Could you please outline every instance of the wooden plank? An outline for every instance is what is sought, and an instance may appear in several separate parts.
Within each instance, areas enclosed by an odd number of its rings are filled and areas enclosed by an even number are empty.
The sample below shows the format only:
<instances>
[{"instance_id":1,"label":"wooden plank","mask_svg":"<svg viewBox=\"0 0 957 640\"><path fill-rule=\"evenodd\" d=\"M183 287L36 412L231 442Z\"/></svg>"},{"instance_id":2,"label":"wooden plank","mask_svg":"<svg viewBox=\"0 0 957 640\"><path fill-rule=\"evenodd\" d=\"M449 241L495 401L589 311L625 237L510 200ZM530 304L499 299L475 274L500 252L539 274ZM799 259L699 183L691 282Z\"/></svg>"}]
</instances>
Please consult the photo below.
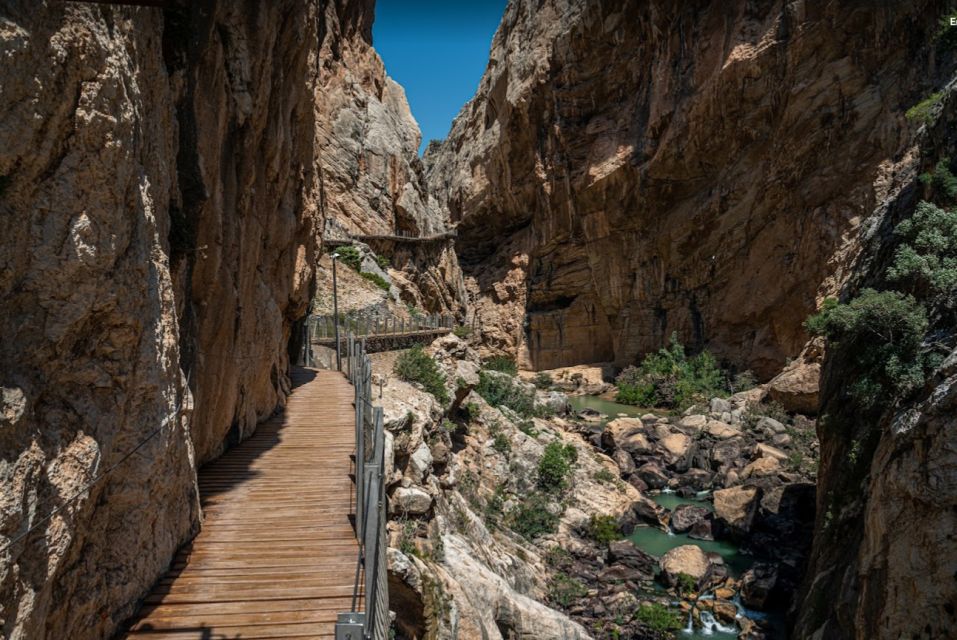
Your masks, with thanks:
<instances>
[{"instance_id":1,"label":"wooden plank","mask_svg":"<svg viewBox=\"0 0 957 640\"><path fill-rule=\"evenodd\" d=\"M332 638L336 613L351 609L358 547L351 521L355 492L353 481L354 391L340 372L293 370L294 389L283 415L260 424L254 435L200 471L199 482L204 519L200 535L176 554L168 571L161 576L130 625L126 637L143 640L230 638Z\"/></svg>"}]
</instances>

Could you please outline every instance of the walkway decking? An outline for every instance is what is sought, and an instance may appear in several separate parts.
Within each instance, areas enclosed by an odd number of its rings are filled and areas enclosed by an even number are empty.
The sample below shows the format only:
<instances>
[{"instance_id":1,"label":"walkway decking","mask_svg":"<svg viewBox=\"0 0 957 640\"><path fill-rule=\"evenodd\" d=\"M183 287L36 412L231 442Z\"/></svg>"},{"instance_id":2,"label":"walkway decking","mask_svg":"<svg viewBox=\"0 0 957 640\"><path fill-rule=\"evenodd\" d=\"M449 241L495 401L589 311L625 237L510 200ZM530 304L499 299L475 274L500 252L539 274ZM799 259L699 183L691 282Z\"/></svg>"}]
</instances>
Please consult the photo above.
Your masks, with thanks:
<instances>
[{"instance_id":1,"label":"walkway decking","mask_svg":"<svg viewBox=\"0 0 957 640\"><path fill-rule=\"evenodd\" d=\"M354 448L354 391L344 376L335 371L293 370L294 390L283 415L259 425L254 435L200 471L199 483L205 518L201 533L175 557L168 573L163 576L147 598L127 637L133 640L199 640L281 638L333 638L336 613L350 610L358 548L350 518L354 493L350 456Z\"/></svg>"}]
</instances>

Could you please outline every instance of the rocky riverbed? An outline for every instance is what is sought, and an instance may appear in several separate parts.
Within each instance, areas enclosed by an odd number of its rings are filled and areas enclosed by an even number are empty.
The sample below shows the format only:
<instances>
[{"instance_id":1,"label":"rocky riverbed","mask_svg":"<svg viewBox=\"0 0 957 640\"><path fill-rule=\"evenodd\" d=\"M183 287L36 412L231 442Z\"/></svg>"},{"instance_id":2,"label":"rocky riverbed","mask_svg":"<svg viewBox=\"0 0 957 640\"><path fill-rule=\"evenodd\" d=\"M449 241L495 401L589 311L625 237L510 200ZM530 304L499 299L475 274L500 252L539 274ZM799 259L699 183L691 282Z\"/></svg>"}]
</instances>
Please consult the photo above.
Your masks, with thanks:
<instances>
[{"instance_id":1,"label":"rocky riverbed","mask_svg":"<svg viewBox=\"0 0 957 640\"><path fill-rule=\"evenodd\" d=\"M389 482L392 591L405 606L396 607L398 637L506 638L530 633L539 638L660 638L710 633L710 637L775 638L774 620L780 618L800 578L813 521L816 450L812 421L784 413L760 387L675 415L641 411L641 415L603 415L592 409L573 410L566 392L539 388L508 373L489 370L465 341L450 334L427 349L443 373L451 400L444 406L417 384L401 380L392 372L396 354L377 354L374 367L382 386L387 430L387 477Z\"/></svg>"}]
</instances>

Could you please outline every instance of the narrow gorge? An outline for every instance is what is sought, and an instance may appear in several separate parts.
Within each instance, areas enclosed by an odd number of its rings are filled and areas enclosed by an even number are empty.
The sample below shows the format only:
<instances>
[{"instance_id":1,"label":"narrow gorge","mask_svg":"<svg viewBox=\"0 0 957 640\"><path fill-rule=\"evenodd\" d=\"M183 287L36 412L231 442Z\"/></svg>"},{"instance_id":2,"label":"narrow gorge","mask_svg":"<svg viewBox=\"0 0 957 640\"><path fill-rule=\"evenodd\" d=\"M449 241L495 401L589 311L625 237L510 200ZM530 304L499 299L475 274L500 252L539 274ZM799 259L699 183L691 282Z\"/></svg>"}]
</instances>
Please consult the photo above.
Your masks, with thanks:
<instances>
[{"instance_id":1,"label":"narrow gorge","mask_svg":"<svg viewBox=\"0 0 957 640\"><path fill-rule=\"evenodd\" d=\"M304 450L284 424L296 395L341 363L359 386L343 337L352 332L371 365L367 396L380 412L389 630L360 637L408 639L946 639L957 630L957 109L957 12L944 0L873 3L507 0L474 96L421 157L416 107L373 46L375 0L163 0L126 3L4 0L0 2L0 328L0 637L12 640L339 637L359 566L338 544L368 545L358 499L363 473L341 474L356 499L355 513L327 514L329 488L302 485L297 499L276 499L277 519L307 505L351 531L334 539L270 539L268 514L255 534L222 517L206 473L217 464L239 475L229 488L251 497L267 458L283 446L290 473L369 454L357 449ZM267 583L224 570L191 546L209 532L240 567L251 567L243 542L285 559ZM315 433L367 411L359 395L337 414L308 416ZM205 605L226 623L174 621L176 605ZM187 562L204 565L219 599L209 598L182 573ZM331 548L350 585L338 584L315 550ZM305 593L307 578L328 582L336 598ZM266 454L242 453L270 428ZM356 579L366 608L380 586ZM230 587L258 602L259 610L222 595Z\"/></svg>"}]
</instances>

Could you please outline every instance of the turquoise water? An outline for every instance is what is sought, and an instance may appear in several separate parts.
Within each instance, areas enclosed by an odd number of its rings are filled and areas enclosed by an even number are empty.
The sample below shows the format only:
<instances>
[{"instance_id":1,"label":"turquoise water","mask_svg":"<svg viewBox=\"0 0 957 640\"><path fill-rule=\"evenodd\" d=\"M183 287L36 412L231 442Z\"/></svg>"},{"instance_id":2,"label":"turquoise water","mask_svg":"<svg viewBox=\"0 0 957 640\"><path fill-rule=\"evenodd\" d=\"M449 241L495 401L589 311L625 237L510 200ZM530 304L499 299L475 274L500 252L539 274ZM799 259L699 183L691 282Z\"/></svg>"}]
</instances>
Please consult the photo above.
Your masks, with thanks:
<instances>
[{"instance_id":1,"label":"turquoise water","mask_svg":"<svg viewBox=\"0 0 957 640\"><path fill-rule=\"evenodd\" d=\"M677 507L684 504L689 504L705 508L710 511L713 511L713 504L704 500L693 499L680 497L675 493L660 493L651 497L656 503L672 511Z\"/></svg>"},{"instance_id":2,"label":"turquoise water","mask_svg":"<svg viewBox=\"0 0 957 640\"><path fill-rule=\"evenodd\" d=\"M595 396L581 395L577 396L569 396L568 399L571 406L575 411L586 409L592 409L608 416L607 418L600 421L602 425L615 418L620 414L625 414L629 416L638 417L648 412L646 409L618 403Z\"/></svg>"},{"instance_id":3,"label":"turquoise water","mask_svg":"<svg viewBox=\"0 0 957 640\"><path fill-rule=\"evenodd\" d=\"M693 539L686 534L667 533L654 527L639 526L628 537L639 548L652 555L660 557L672 549L684 545L695 545L707 552L713 552L720 555L728 567L731 576L738 576L746 570L752 564L752 559L740 553L737 546L725 541L708 541Z\"/></svg>"}]
</instances>

